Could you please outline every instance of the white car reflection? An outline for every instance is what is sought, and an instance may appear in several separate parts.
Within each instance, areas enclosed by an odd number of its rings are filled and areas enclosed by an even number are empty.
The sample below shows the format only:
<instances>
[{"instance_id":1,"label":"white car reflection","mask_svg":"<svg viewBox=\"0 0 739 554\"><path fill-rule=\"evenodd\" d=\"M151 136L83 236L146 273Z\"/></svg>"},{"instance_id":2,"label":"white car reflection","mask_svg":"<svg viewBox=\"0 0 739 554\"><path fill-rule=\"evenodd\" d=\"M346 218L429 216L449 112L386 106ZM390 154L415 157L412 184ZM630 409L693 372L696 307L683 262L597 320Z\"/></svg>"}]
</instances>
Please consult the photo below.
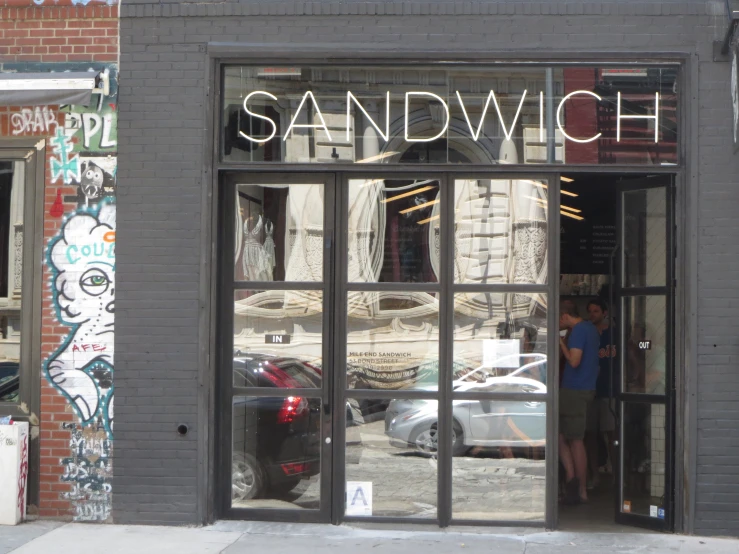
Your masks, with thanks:
<instances>
[{"instance_id":1,"label":"white car reflection","mask_svg":"<svg viewBox=\"0 0 739 554\"><path fill-rule=\"evenodd\" d=\"M453 418L452 447L453 455L462 456L472 447L544 447L546 434L546 404L544 400L547 390L546 384L530 376L546 375L546 356L540 355L526 357L535 359L503 376L489 376L491 367L479 367L453 383L453 390L458 391L496 393L524 393L532 396L530 401L476 400L454 400L452 409ZM396 400L391 401L386 411L385 432L393 446L404 448L411 446L426 454L433 454L437 452L438 404L436 400Z\"/></svg>"}]
</instances>

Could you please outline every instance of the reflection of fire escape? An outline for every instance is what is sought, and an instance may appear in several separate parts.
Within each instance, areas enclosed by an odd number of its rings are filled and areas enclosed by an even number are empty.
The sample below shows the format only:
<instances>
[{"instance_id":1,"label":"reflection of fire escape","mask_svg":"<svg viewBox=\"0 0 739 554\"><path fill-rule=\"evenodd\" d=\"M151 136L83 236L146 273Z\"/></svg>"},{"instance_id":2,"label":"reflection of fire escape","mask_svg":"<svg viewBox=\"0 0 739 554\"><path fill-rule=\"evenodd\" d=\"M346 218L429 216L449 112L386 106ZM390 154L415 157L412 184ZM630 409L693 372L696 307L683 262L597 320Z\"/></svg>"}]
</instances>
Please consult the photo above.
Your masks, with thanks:
<instances>
[{"instance_id":1,"label":"reflection of fire escape","mask_svg":"<svg viewBox=\"0 0 739 554\"><path fill-rule=\"evenodd\" d=\"M655 75L652 80L651 70L649 77L633 82L625 80L607 82L602 79L594 89L603 99L598 105L597 116L598 131L603 134L599 143L599 164L627 164L648 163L652 164L677 163L677 95L673 89L674 77L665 80L665 75ZM660 93L658 142L655 143L654 119L621 119L621 140L617 142L617 99L616 90L621 92L622 115L654 115L655 93Z\"/></svg>"}]
</instances>

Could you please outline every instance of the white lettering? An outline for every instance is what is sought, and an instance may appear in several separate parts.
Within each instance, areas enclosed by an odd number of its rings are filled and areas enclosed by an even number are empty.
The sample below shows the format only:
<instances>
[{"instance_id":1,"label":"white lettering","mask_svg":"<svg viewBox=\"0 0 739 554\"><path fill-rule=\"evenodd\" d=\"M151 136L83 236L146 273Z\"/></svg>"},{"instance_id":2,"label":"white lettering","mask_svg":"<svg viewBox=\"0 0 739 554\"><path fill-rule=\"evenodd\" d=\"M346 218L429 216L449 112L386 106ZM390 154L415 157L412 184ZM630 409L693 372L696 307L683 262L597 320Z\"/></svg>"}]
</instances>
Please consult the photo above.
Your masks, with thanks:
<instances>
[{"instance_id":1,"label":"white lettering","mask_svg":"<svg viewBox=\"0 0 739 554\"><path fill-rule=\"evenodd\" d=\"M117 141L111 140L110 135L113 125L112 118L112 114L106 114L103 118L103 133L100 144L101 148L111 148L117 146Z\"/></svg>"},{"instance_id":2,"label":"white lettering","mask_svg":"<svg viewBox=\"0 0 739 554\"><path fill-rule=\"evenodd\" d=\"M99 115L92 113L82 113L83 129L83 142L85 149L90 147L92 137L102 128L102 120Z\"/></svg>"},{"instance_id":3,"label":"white lettering","mask_svg":"<svg viewBox=\"0 0 739 554\"><path fill-rule=\"evenodd\" d=\"M408 142L431 142L443 136L448 128L450 116L449 115L449 108L442 98L435 94L427 92L406 92L405 97L405 140ZM444 107L445 113L445 121L442 131L435 136L428 138L411 138L408 133L409 121L409 107L411 95L418 96L428 96L438 101Z\"/></svg>"},{"instance_id":4,"label":"white lettering","mask_svg":"<svg viewBox=\"0 0 739 554\"><path fill-rule=\"evenodd\" d=\"M617 94L617 125L616 140L620 143L621 121L623 119L655 119L654 125L655 133L654 142L657 143L659 138L659 92L655 93L655 104L654 115L622 115L621 110L621 94L619 90Z\"/></svg>"},{"instance_id":5,"label":"white lettering","mask_svg":"<svg viewBox=\"0 0 739 554\"><path fill-rule=\"evenodd\" d=\"M491 90L491 95L493 99L496 110L507 141L510 141L515 127L516 122L520 114L521 109L526 96L527 92L528 91L524 90L515 115L509 131L505 124L496 98L493 91Z\"/></svg>"},{"instance_id":6,"label":"white lettering","mask_svg":"<svg viewBox=\"0 0 739 554\"><path fill-rule=\"evenodd\" d=\"M346 136L346 141L351 143L350 130L350 114L351 102L353 101L374 128L386 142L389 141L390 113L390 92L386 92L386 129L384 134L379 126L374 121L356 98L351 91L347 91Z\"/></svg>"},{"instance_id":7,"label":"white lettering","mask_svg":"<svg viewBox=\"0 0 739 554\"><path fill-rule=\"evenodd\" d=\"M588 95L595 98L599 101L602 100L600 96L590 91L583 90L579 90L567 94L562 100L557 108L556 117L557 124L564 137L576 143L588 143L598 139L602 135L599 133L593 137L586 139L581 139L575 138L567 134L561 122L561 111L566 101L570 98L576 95Z\"/></svg>"},{"instance_id":8,"label":"white lettering","mask_svg":"<svg viewBox=\"0 0 739 554\"><path fill-rule=\"evenodd\" d=\"M332 141L330 133L320 110L314 96L311 91L307 91L304 95L301 101L283 138L283 141L287 140L293 128L322 128L325 130L328 140ZM321 125L301 124L297 124L295 123L306 100L309 96L314 106L316 113L321 122Z\"/></svg>"},{"instance_id":9,"label":"white lettering","mask_svg":"<svg viewBox=\"0 0 739 554\"><path fill-rule=\"evenodd\" d=\"M478 126L476 133L473 128L466 109L460 93L456 90L456 94L466 121L470 130L470 132L474 141L478 140L483 127L484 119L486 115L489 105L491 98L494 98L494 94L492 90L491 90L487 98L481 115L480 122Z\"/></svg>"},{"instance_id":10,"label":"white lettering","mask_svg":"<svg viewBox=\"0 0 739 554\"><path fill-rule=\"evenodd\" d=\"M255 95L261 95L266 96L272 100L277 101L276 97L268 92L262 91L253 91L246 96L243 103L243 107L247 115L267 121L272 127L271 135L264 139L256 139L239 130L239 135L248 140L257 143L264 143L270 141L275 136L277 129L275 122L272 119L250 111L247 106L248 101Z\"/></svg>"}]
</instances>

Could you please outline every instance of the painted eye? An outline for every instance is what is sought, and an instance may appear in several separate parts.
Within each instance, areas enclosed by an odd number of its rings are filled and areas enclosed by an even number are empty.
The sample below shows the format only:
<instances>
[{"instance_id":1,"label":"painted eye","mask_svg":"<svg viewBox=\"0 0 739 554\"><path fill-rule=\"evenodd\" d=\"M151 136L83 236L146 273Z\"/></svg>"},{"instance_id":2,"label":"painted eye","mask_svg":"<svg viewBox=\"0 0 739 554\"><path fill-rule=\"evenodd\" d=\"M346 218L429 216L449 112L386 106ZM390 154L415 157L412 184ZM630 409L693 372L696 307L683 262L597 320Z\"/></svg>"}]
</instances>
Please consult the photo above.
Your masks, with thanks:
<instances>
[{"instance_id":1,"label":"painted eye","mask_svg":"<svg viewBox=\"0 0 739 554\"><path fill-rule=\"evenodd\" d=\"M104 272L97 268L93 268L84 273L80 279L80 285L83 291L92 296L100 296L108 290L110 283L108 276Z\"/></svg>"},{"instance_id":2,"label":"painted eye","mask_svg":"<svg viewBox=\"0 0 739 554\"><path fill-rule=\"evenodd\" d=\"M94 176L94 172L92 170L88 170L86 173L86 177L89 179L93 177Z\"/></svg>"}]
</instances>

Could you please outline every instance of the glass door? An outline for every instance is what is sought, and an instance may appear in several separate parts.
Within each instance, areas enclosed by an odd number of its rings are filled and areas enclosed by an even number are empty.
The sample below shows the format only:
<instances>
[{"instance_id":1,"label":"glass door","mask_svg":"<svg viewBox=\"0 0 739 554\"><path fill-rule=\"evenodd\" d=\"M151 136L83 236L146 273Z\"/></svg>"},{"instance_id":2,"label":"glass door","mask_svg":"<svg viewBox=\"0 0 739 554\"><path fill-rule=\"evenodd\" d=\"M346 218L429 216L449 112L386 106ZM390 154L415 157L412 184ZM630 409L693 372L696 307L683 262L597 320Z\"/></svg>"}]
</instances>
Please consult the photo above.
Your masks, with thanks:
<instances>
[{"instance_id":1,"label":"glass door","mask_svg":"<svg viewBox=\"0 0 739 554\"><path fill-rule=\"evenodd\" d=\"M620 186L618 211L619 257L617 304L620 310L616 384L620 421L618 485L616 520L620 523L665 530L671 529L673 516L672 440L673 434L673 267L673 205L671 176L656 176L641 180L623 181Z\"/></svg>"},{"instance_id":2,"label":"glass door","mask_svg":"<svg viewBox=\"0 0 739 554\"><path fill-rule=\"evenodd\" d=\"M228 517L302 521L330 521L331 451L330 354L332 350L330 328L334 190L334 177L329 175L233 173L222 175L222 252L221 311L222 349L220 354L221 404L224 443L221 451L222 493L222 513Z\"/></svg>"},{"instance_id":3,"label":"glass door","mask_svg":"<svg viewBox=\"0 0 739 554\"><path fill-rule=\"evenodd\" d=\"M337 246L340 272L336 317L336 379L335 458L334 522L367 519L392 521L485 524L543 524L547 516L547 484L551 477L545 451L551 423L553 365L546 364L556 345L556 312L547 305L556 284L550 278L556 232L548 223L558 204L550 189L557 182L544 176L433 174L414 172L346 176L339 194L342 208Z\"/></svg>"}]
</instances>

